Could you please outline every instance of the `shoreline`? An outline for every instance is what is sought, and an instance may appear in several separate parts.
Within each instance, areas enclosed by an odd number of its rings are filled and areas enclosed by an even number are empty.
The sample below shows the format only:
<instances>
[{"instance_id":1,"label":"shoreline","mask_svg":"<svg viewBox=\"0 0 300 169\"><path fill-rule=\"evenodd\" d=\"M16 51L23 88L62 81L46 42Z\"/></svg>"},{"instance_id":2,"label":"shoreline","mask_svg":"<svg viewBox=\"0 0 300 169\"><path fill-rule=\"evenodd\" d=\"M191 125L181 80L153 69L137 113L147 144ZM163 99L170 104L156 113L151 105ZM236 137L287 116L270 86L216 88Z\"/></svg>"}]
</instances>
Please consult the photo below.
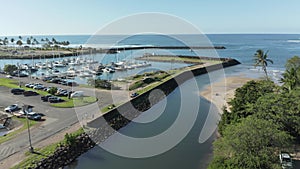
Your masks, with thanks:
<instances>
[{"instance_id":1,"label":"shoreline","mask_svg":"<svg viewBox=\"0 0 300 169\"><path fill-rule=\"evenodd\" d=\"M244 85L247 82L253 80L257 80L254 78L250 78L243 75L236 75L227 77L221 79L216 82L212 83L204 88L199 94L207 100L214 104L217 108L220 114L224 114L222 110L225 105L228 111L230 109L228 103L230 100L234 98L235 90L240 87Z\"/></svg>"},{"instance_id":2,"label":"shoreline","mask_svg":"<svg viewBox=\"0 0 300 169\"><path fill-rule=\"evenodd\" d=\"M128 102L128 104L131 103L135 105L137 109L141 111L149 109L148 104L140 101L144 99L143 98L148 96L149 92L158 88L164 91L166 95L167 95L173 91L176 87L192 77L208 73L208 72L240 64L239 62L233 59L230 59L222 63L203 67L201 66L197 68L194 68L190 67L188 71L189 72L184 72L152 89L136 98ZM109 112L103 115L104 119L111 124L110 126L116 130L117 130L127 125L127 124L131 121L121 116L120 115L116 110L117 109L114 109ZM110 130L104 130L105 132L104 133L100 132L99 134L97 130L96 131L91 133L93 135L100 139L95 141L97 142L101 142L104 140L114 132ZM99 129L107 129L101 125L102 120L97 118L87 123L87 126L93 128L95 127ZM134 111L132 115L130 112L131 117L135 117L139 115L139 113ZM153 98L157 101L161 100L160 96ZM51 161L51 157L47 157L49 158L47 159ZM175 78L178 80L176 84ZM125 106L126 109L126 104L125 104L121 106Z\"/></svg>"}]
</instances>

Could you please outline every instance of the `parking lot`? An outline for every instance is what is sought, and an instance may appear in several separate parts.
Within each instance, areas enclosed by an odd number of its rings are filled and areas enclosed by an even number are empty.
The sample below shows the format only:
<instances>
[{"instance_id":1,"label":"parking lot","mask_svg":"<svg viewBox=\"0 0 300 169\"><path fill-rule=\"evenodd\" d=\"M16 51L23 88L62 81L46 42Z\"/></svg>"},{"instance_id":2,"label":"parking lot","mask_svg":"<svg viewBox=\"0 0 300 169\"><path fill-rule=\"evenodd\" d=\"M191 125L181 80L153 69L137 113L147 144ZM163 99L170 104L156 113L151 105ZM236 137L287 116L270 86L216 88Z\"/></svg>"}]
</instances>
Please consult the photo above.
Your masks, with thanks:
<instances>
[{"instance_id":1,"label":"parking lot","mask_svg":"<svg viewBox=\"0 0 300 169\"><path fill-rule=\"evenodd\" d=\"M49 103L45 103L41 102L40 97L42 96L30 96L26 97L22 95L14 95L10 93L10 89L5 87L0 86L0 106L2 110L9 105L16 104L20 107L24 105L30 105L34 106L33 111L39 113L45 114L44 117L45 121L38 122L41 124L31 130L31 136L33 144L47 138L56 133L77 122L78 122L77 116L74 109L64 109L54 108L49 105ZM19 151L24 148L28 147L28 136L26 131L23 131L15 138L4 143L0 145L0 160L7 157L9 155Z\"/></svg>"},{"instance_id":2,"label":"parking lot","mask_svg":"<svg viewBox=\"0 0 300 169\"><path fill-rule=\"evenodd\" d=\"M23 88L26 83L40 83L47 87L51 86L64 89L68 91L84 91L84 95L93 96L98 98L98 102L90 105L81 107L73 108L55 108L51 106L49 102L43 102L40 95L34 96L15 95L11 93L11 89L1 86L0 87L0 109L4 110L3 109L9 105L16 104L20 107L24 105L30 105L34 106L33 111L39 113L43 113L45 121L39 122L41 124L31 129L31 138L33 144L40 142L42 140L46 139L59 132L78 122L84 124L88 121L101 116L100 109L104 107L113 103L118 103L123 102L129 99L129 95L127 91L119 90L113 91L88 88L73 87L59 84L51 83L47 83L40 80L33 79L27 78L20 78L21 83ZM0 161L4 159L10 155L20 151L28 148L28 136L27 131L23 131L15 138L4 143L0 144ZM19 80L19 78L14 77L14 79Z\"/></svg>"}]
</instances>

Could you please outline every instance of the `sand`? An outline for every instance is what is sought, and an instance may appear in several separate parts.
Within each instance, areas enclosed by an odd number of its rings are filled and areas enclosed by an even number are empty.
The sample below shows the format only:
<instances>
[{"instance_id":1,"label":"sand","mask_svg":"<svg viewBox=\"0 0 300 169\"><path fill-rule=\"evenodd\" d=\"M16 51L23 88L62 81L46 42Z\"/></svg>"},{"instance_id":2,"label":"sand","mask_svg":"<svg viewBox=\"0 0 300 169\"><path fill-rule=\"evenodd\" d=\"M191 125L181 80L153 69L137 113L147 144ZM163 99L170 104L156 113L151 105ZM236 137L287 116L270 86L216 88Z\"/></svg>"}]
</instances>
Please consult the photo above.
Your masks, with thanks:
<instances>
[{"instance_id":1,"label":"sand","mask_svg":"<svg viewBox=\"0 0 300 169\"><path fill-rule=\"evenodd\" d=\"M209 85L201 92L200 91L200 95L214 104L218 109L221 115L223 113L222 110L225 105L229 111L228 103L234 96L235 90L240 87L247 82L255 79L245 77L241 75L240 76L236 76L228 77L224 78L217 82Z\"/></svg>"}]
</instances>

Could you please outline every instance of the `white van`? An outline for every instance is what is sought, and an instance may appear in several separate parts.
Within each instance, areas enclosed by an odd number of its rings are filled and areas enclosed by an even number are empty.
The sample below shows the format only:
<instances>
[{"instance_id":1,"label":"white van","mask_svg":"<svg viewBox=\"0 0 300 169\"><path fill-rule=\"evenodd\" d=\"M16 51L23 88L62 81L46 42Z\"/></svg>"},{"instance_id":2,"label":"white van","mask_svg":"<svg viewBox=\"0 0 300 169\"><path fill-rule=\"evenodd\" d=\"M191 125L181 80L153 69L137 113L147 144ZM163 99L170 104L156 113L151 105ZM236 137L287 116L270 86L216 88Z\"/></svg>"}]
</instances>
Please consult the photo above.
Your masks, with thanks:
<instances>
[{"instance_id":1,"label":"white van","mask_svg":"<svg viewBox=\"0 0 300 169\"><path fill-rule=\"evenodd\" d=\"M70 97L72 98L77 97L83 97L83 91L74 91L76 92L72 93Z\"/></svg>"}]
</instances>

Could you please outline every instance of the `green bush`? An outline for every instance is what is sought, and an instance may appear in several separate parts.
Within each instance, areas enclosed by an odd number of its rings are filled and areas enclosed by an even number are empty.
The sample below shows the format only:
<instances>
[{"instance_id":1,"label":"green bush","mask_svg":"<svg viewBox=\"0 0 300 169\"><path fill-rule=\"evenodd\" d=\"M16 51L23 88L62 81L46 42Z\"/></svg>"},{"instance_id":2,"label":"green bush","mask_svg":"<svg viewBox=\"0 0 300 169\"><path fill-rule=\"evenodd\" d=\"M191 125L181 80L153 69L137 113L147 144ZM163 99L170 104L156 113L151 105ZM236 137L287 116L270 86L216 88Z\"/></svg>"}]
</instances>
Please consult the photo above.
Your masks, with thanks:
<instances>
[{"instance_id":1,"label":"green bush","mask_svg":"<svg viewBox=\"0 0 300 169\"><path fill-rule=\"evenodd\" d=\"M65 145L71 146L75 144L77 135L73 134L70 134L66 133L64 137L64 141Z\"/></svg>"},{"instance_id":2,"label":"green bush","mask_svg":"<svg viewBox=\"0 0 300 169\"><path fill-rule=\"evenodd\" d=\"M145 86L145 83L142 81L138 81L134 83L129 86L129 90L132 91L130 90L134 90L141 87Z\"/></svg>"},{"instance_id":3,"label":"green bush","mask_svg":"<svg viewBox=\"0 0 300 169\"><path fill-rule=\"evenodd\" d=\"M51 93L49 94L55 95L57 92L57 87L54 87L50 88L50 89L48 93Z\"/></svg>"}]
</instances>

